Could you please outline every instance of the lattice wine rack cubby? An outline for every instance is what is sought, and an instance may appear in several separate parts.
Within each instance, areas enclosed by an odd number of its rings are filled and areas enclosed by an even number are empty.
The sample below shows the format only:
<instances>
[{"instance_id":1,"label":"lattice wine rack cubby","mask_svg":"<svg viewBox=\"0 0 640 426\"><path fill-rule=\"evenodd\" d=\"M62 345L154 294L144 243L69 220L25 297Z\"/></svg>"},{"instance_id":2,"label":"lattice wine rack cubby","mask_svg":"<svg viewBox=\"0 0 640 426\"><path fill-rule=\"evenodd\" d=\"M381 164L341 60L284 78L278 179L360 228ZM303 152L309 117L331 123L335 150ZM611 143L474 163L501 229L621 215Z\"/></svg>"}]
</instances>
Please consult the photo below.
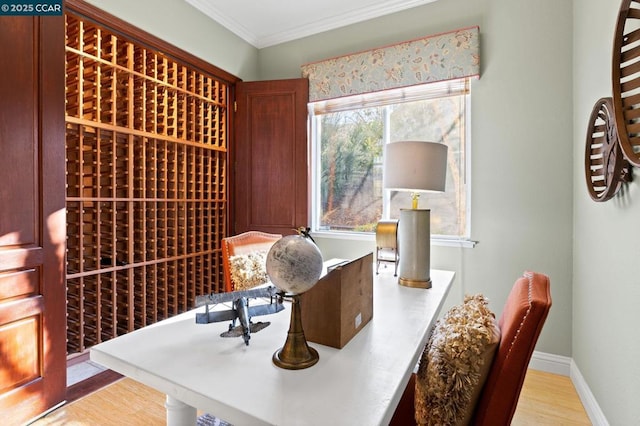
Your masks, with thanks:
<instances>
[{"instance_id":1,"label":"lattice wine rack cubby","mask_svg":"<svg viewBox=\"0 0 640 426\"><path fill-rule=\"evenodd\" d=\"M67 238L68 354L79 353L98 343L192 308L197 295L223 290L219 240L225 236L227 215L227 84L191 66L181 63L69 11L66 15L66 74Z\"/></svg>"}]
</instances>

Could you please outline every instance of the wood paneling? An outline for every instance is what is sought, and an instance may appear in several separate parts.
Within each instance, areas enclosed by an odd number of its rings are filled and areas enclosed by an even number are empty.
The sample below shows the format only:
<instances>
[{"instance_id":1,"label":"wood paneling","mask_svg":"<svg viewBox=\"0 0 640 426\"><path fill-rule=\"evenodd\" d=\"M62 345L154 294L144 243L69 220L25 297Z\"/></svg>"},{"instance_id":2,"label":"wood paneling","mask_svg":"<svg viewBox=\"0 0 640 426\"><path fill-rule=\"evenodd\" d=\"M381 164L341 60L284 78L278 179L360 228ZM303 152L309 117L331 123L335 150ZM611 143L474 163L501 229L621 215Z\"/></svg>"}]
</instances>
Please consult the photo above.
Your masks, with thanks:
<instances>
[{"instance_id":1,"label":"wood paneling","mask_svg":"<svg viewBox=\"0 0 640 426\"><path fill-rule=\"evenodd\" d=\"M35 196L16 197L15 194L33 194L39 190L37 179L39 170L37 163L38 145L34 143L38 134L38 111L36 107L38 100L37 83L38 52L34 50L34 40L38 23L35 19L2 17L0 23L4 29L0 33L0 45L12 51L4 51L3 55L19 54L19 60L11 61L11 65L7 64L2 67L2 80L0 84L0 97L2 104L2 125L0 125L0 139L2 143L2 153L0 160L3 178L10 179L11 185L6 185L10 180L5 180L1 190L3 205L0 223L0 246L24 246L36 243L37 230L39 217Z\"/></svg>"},{"instance_id":2,"label":"wood paneling","mask_svg":"<svg viewBox=\"0 0 640 426\"><path fill-rule=\"evenodd\" d=\"M0 393L8 391L19 387L39 378L42 374L40 367L41 363L40 352L37 339L31 337L41 335L39 316L36 309L30 309L37 315L24 317L19 320L0 325L0 340L4 346L1 354L0 352L0 362L4 365L18 365L21 367L10 370L3 370L3 374L0 377Z\"/></svg>"},{"instance_id":3,"label":"wood paneling","mask_svg":"<svg viewBox=\"0 0 640 426\"><path fill-rule=\"evenodd\" d=\"M233 162L235 169L234 200L235 234L251 230L255 230L286 235L293 233L296 228L309 225L308 210L308 171L307 124L308 79L293 79L258 82L242 82L237 84L236 139Z\"/></svg>"},{"instance_id":4,"label":"wood paneling","mask_svg":"<svg viewBox=\"0 0 640 426\"><path fill-rule=\"evenodd\" d=\"M65 231L64 190L64 29L62 17L2 16L0 20L0 42L5 60L0 63L0 240L0 413L11 413L2 418L3 424L21 424L63 401L66 388L64 256Z\"/></svg>"},{"instance_id":5,"label":"wood paneling","mask_svg":"<svg viewBox=\"0 0 640 426\"><path fill-rule=\"evenodd\" d=\"M30 268L20 271L16 271L0 272L0 300L5 299L24 297L32 296L37 294L39 289L39 283L40 279L39 268Z\"/></svg>"}]
</instances>

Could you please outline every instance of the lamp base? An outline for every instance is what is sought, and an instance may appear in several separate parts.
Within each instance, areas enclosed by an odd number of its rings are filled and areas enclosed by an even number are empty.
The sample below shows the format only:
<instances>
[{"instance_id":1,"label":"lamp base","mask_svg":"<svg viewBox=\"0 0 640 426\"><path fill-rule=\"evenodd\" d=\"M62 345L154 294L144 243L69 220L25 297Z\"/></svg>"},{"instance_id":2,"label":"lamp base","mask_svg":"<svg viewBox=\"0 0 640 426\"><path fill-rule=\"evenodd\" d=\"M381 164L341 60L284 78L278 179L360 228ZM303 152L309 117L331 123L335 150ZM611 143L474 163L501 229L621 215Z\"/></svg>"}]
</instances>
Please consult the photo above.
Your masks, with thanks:
<instances>
[{"instance_id":1,"label":"lamp base","mask_svg":"<svg viewBox=\"0 0 640 426\"><path fill-rule=\"evenodd\" d=\"M403 286L415 288L428 289L432 287L432 282L430 278L426 280L421 280L411 279L400 277L398 280L398 284Z\"/></svg>"},{"instance_id":2,"label":"lamp base","mask_svg":"<svg viewBox=\"0 0 640 426\"><path fill-rule=\"evenodd\" d=\"M430 269L430 210L426 209L400 209L400 215L398 233L398 252L400 257L399 264L399 278L398 283L403 286L426 289L431 288Z\"/></svg>"}]
</instances>

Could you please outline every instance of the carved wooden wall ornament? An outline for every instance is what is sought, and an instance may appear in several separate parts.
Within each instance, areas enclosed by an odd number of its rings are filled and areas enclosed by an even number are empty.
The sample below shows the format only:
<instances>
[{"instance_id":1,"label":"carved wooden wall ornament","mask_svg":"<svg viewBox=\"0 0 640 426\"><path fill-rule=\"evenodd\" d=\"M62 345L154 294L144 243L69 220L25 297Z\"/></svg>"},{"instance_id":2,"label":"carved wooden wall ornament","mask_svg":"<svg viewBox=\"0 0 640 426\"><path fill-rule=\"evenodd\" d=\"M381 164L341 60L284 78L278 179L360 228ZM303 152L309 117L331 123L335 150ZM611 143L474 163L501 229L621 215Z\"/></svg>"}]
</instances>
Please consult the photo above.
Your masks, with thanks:
<instances>
[{"instance_id":1,"label":"carved wooden wall ornament","mask_svg":"<svg viewBox=\"0 0 640 426\"><path fill-rule=\"evenodd\" d=\"M622 182L628 181L630 177L629 163L624 157L619 142L619 138L616 124L613 119L614 111L611 97L599 99L594 106L589 120L585 150L585 176L590 196L595 201L601 202L611 199L620 189Z\"/></svg>"},{"instance_id":2,"label":"carved wooden wall ornament","mask_svg":"<svg viewBox=\"0 0 640 426\"><path fill-rule=\"evenodd\" d=\"M622 0L614 36L612 70L613 105L615 112L615 119L619 134L622 151L629 162L636 167L640 167L640 1Z\"/></svg>"},{"instance_id":3,"label":"carved wooden wall ornament","mask_svg":"<svg viewBox=\"0 0 640 426\"><path fill-rule=\"evenodd\" d=\"M586 138L585 155L585 176L588 190L592 199L599 202L606 201L614 197L621 187L622 183L632 181L632 166L640 167L640 0L622 0L614 35L612 61L612 88L613 96L599 99L594 106L589 120Z\"/></svg>"}]
</instances>

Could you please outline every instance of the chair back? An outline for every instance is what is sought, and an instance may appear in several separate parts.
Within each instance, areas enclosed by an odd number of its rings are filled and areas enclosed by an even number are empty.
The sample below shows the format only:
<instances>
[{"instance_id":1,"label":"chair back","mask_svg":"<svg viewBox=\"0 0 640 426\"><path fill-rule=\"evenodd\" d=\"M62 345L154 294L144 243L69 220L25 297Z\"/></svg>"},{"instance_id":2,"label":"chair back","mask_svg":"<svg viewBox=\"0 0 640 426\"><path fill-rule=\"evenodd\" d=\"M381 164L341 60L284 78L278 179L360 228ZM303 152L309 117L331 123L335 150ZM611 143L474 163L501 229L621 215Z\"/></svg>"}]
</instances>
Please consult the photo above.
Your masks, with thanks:
<instances>
[{"instance_id":1,"label":"chair back","mask_svg":"<svg viewBox=\"0 0 640 426\"><path fill-rule=\"evenodd\" d=\"M550 281L546 275L527 271L515 283L508 297L498 323L501 331L501 339L488 376L476 407L473 424L477 425L506 426L510 424L513 417L531 356L551 306Z\"/></svg>"},{"instance_id":2,"label":"chair back","mask_svg":"<svg viewBox=\"0 0 640 426\"><path fill-rule=\"evenodd\" d=\"M283 236L279 234L272 234L259 231L248 231L234 236L226 237L221 240L222 250L222 258L225 292L234 291L234 285L231 278L231 274L230 257L236 255L244 255L258 251L268 251L275 242Z\"/></svg>"}]
</instances>

